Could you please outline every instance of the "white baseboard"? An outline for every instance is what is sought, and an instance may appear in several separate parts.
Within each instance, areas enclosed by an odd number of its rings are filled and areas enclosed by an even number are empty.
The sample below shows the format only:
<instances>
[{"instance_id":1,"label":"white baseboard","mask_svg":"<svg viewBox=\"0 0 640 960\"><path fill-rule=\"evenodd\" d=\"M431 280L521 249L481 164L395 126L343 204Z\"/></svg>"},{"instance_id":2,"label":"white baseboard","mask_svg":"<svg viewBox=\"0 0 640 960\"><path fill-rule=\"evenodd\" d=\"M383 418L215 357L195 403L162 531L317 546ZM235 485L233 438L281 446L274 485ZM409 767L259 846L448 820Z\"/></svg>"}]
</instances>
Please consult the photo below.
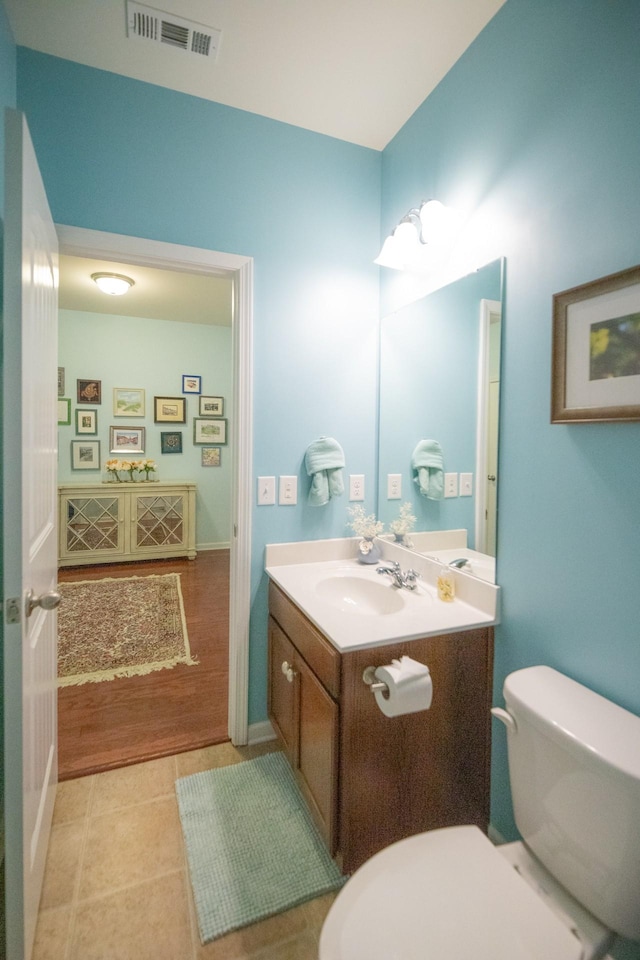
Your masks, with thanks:
<instances>
[{"instance_id":1,"label":"white baseboard","mask_svg":"<svg viewBox=\"0 0 640 960\"><path fill-rule=\"evenodd\" d=\"M253 745L276 739L276 735L271 724L268 720L258 723L250 724L248 728L248 744Z\"/></svg>"},{"instance_id":2,"label":"white baseboard","mask_svg":"<svg viewBox=\"0 0 640 960\"><path fill-rule=\"evenodd\" d=\"M230 542L216 542L212 543L196 543L196 551L201 552L217 550L230 549Z\"/></svg>"}]
</instances>

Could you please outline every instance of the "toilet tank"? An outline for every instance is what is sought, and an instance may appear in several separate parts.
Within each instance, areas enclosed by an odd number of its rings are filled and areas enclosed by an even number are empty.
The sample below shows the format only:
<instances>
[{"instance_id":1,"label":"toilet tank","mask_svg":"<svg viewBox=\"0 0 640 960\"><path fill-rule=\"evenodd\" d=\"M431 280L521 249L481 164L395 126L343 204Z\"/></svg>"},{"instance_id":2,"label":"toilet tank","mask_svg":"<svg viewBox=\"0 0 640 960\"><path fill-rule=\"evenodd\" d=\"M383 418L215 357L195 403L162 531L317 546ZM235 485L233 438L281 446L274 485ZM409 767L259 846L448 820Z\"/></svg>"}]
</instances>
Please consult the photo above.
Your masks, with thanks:
<instances>
[{"instance_id":1,"label":"toilet tank","mask_svg":"<svg viewBox=\"0 0 640 960\"><path fill-rule=\"evenodd\" d=\"M508 730L508 752L511 788L516 823L526 845L567 890L612 931L633 939L640 939L640 718L547 666L539 666L516 671L505 678L504 695L507 709L516 722L516 730Z\"/></svg>"}]
</instances>

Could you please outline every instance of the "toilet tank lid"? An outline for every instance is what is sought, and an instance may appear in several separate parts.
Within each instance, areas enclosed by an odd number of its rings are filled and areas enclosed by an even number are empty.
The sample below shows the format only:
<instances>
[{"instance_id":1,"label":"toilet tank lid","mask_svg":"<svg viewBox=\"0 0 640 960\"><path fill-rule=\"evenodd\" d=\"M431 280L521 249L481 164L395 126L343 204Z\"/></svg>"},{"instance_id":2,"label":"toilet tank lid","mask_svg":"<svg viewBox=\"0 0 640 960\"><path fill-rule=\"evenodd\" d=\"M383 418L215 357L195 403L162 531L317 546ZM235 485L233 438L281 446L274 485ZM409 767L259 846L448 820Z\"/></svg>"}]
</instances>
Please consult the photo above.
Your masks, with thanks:
<instances>
[{"instance_id":1,"label":"toilet tank lid","mask_svg":"<svg viewBox=\"0 0 640 960\"><path fill-rule=\"evenodd\" d=\"M634 714L548 666L534 666L513 672L504 679L504 696L507 707L511 707L517 723L518 714L524 712L528 720L540 728L550 737L561 740L568 746L597 758L609 767L640 782L640 718Z\"/></svg>"}]
</instances>

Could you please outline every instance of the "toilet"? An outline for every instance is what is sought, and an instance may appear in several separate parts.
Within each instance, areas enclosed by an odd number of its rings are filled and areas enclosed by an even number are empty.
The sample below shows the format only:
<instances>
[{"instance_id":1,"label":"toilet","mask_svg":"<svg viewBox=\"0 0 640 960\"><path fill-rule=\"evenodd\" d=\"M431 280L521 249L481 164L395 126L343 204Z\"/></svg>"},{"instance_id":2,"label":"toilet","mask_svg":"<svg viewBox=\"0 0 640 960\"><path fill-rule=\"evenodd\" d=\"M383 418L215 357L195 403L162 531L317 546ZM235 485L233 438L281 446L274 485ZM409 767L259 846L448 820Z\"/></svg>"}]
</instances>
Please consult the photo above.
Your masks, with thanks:
<instances>
[{"instance_id":1,"label":"toilet","mask_svg":"<svg viewBox=\"0 0 640 960\"><path fill-rule=\"evenodd\" d=\"M447 827L406 838L380 851L355 872L339 893L325 920L320 939L319 960L597 960L608 953L616 934L640 941L640 718L547 666L536 666L511 673L504 682L505 708L491 711L507 725L509 768L515 820L523 841L496 846L475 826Z\"/></svg>"}]
</instances>

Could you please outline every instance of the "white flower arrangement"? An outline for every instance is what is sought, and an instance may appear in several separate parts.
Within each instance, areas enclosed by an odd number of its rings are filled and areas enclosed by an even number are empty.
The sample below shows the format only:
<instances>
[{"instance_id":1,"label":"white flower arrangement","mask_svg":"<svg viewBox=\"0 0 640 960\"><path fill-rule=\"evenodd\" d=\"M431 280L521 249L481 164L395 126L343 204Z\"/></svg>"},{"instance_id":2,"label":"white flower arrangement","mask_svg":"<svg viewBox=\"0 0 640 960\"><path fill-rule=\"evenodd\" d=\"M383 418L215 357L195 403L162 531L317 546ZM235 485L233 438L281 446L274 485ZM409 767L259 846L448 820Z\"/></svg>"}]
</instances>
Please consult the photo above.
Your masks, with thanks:
<instances>
[{"instance_id":1,"label":"white flower arrangement","mask_svg":"<svg viewBox=\"0 0 640 960\"><path fill-rule=\"evenodd\" d=\"M384 523L380 521L376 520L375 514L366 515L363 506L358 504L353 507L348 509L348 512L353 519L349 525L356 535L365 538L370 539L381 534L384 528Z\"/></svg>"},{"instance_id":2,"label":"white flower arrangement","mask_svg":"<svg viewBox=\"0 0 640 960\"><path fill-rule=\"evenodd\" d=\"M401 505L399 517L389 523L389 531L394 534L397 538L404 537L412 531L416 522L416 517L411 513L412 507L411 502L406 502Z\"/></svg>"}]
</instances>

